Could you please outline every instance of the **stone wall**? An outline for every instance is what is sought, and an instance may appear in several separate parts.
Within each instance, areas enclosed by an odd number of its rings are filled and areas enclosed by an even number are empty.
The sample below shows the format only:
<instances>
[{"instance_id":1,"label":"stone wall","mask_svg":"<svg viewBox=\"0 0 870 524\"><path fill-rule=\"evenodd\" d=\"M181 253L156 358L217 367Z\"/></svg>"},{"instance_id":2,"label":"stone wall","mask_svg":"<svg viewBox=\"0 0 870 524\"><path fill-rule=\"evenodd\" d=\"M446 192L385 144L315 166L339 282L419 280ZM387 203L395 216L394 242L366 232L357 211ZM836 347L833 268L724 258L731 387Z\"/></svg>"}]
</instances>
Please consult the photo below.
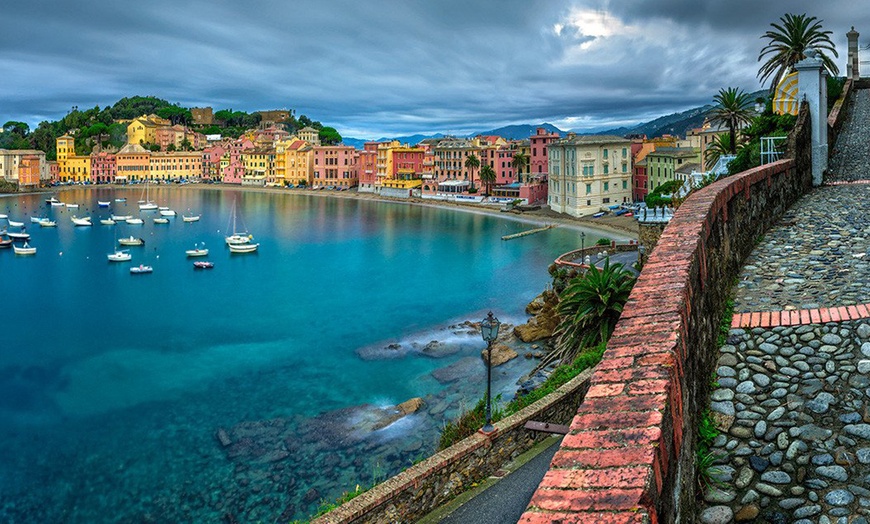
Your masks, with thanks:
<instances>
[{"instance_id":1,"label":"stone wall","mask_svg":"<svg viewBox=\"0 0 870 524\"><path fill-rule=\"evenodd\" d=\"M790 141L791 158L724 178L692 194L678 209L649 258L631 294L588 391L556 456L520 523L567 522L640 523L696 522L695 487L695 442L698 416L707 403L717 352L717 334L727 298L745 257L788 207L812 187L808 110L805 103Z\"/></svg>"},{"instance_id":2,"label":"stone wall","mask_svg":"<svg viewBox=\"0 0 870 524\"><path fill-rule=\"evenodd\" d=\"M313 524L382 523L397 523L414 522L502 467L505 463L526 451L548 435L523 428L525 423L530 420L567 425L587 392L592 371L588 369L551 394L513 415L494 424L495 431L489 434L479 432L417 464L366 492L327 514L312 521Z\"/></svg>"}]
</instances>

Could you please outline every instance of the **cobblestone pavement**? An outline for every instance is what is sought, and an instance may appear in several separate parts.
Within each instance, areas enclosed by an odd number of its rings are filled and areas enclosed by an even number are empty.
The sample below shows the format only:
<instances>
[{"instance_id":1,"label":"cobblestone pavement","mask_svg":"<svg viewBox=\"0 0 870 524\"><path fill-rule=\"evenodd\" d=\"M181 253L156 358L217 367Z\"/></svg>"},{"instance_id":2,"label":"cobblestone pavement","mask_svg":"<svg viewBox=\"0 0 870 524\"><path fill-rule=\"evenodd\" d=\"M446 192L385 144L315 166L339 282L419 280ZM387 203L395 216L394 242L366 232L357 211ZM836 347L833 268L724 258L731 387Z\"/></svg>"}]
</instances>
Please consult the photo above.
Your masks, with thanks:
<instances>
[{"instance_id":1,"label":"cobblestone pavement","mask_svg":"<svg viewBox=\"0 0 870 524\"><path fill-rule=\"evenodd\" d=\"M856 90L853 105L845 121L840 134L832 149L826 181L870 180L870 165L867 161L870 156L870 89Z\"/></svg>"},{"instance_id":2,"label":"cobblestone pavement","mask_svg":"<svg viewBox=\"0 0 870 524\"><path fill-rule=\"evenodd\" d=\"M870 302L870 215L866 210L870 197L870 183L818 187L794 205L767 234L747 259L740 275L735 301L735 312L805 309L851 305Z\"/></svg>"},{"instance_id":3,"label":"cobblestone pavement","mask_svg":"<svg viewBox=\"0 0 870 524\"><path fill-rule=\"evenodd\" d=\"M774 315L791 309L791 325L731 329L718 361L709 412L721 431L712 446L713 465L709 469L699 521L705 524L727 524L732 522L868 524L870 517L870 317L836 321L841 316L827 313L854 304L848 311L866 313L870 297L870 219L865 211L870 198L870 183L852 183L819 187L803 198L767 233L745 263L736 292L735 312L760 312L751 318L779 318ZM838 143L829 183L870 181L870 91L860 91L852 117ZM811 321L808 314L797 315L794 310L813 310ZM817 309L825 310L821 321Z\"/></svg>"}]
</instances>

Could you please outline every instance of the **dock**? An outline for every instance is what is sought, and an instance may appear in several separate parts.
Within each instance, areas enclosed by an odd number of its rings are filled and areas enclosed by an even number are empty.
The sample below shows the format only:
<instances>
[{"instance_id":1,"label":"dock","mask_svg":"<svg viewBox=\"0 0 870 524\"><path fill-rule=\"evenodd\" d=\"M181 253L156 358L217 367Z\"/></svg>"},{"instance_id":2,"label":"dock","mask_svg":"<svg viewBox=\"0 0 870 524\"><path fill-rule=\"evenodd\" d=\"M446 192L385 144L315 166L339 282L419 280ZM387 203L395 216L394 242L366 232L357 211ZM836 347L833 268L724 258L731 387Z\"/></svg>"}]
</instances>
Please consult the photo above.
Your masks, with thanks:
<instances>
[{"instance_id":1,"label":"dock","mask_svg":"<svg viewBox=\"0 0 870 524\"><path fill-rule=\"evenodd\" d=\"M509 240L522 237L541 232L557 227L557 224L551 224L544 227L528 230L513 234L507 235L501 237L502 240Z\"/></svg>"}]
</instances>

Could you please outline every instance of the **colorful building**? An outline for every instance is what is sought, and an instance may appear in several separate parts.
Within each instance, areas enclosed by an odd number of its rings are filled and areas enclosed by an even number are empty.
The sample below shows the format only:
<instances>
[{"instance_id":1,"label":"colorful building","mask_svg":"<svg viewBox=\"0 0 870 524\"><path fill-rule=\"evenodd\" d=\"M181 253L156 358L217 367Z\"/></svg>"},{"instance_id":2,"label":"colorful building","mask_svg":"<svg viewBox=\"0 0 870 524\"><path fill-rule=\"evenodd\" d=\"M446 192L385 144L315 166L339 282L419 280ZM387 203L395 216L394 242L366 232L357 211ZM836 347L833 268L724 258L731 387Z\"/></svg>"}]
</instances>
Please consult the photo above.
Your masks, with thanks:
<instances>
[{"instance_id":1,"label":"colorful building","mask_svg":"<svg viewBox=\"0 0 870 524\"><path fill-rule=\"evenodd\" d=\"M15 184L20 188L31 188L46 184L51 180L51 172L43 151L35 150L12 150L0 149L0 177L7 182Z\"/></svg>"},{"instance_id":2,"label":"colorful building","mask_svg":"<svg viewBox=\"0 0 870 524\"><path fill-rule=\"evenodd\" d=\"M65 183L83 183L90 180L90 172L91 164L89 156L84 156L76 155L75 150L75 139L70 135L63 135L56 140L56 145L58 168L58 181Z\"/></svg>"},{"instance_id":3,"label":"colorful building","mask_svg":"<svg viewBox=\"0 0 870 524\"><path fill-rule=\"evenodd\" d=\"M357 167L358 167L359 181L358 192L374 192L378 176L378 149L380 142L364 142L364 149L359 152Z\"/></svg>"},{"instance_id":4,"label":"colorful building","mask_svg":"<svg viewBox=\"0 0 870 524\"><path fill-rule=\"evenodd\" d=\"M91 183L100 184L114 183L117 173L117 161L115 153L102 152L91 154Z\"/></svg>"},{"instance_id":5,"label":"colorful building","mask_svg":"<svg viewBox=\"0 0 870 524\"><path fill-rule=\"evenodd\" d=\"M161 181L165 182L185 180L197 180L200 176L202 172L202 154L197 151L181 151L179 152L154 152L149 154L149 168L147 174L147 178L151 181Z\"/></svg>"},{"instance_id":6,"label":"colorful building","mask_svg":"<svg viewBox=\"0 0 870 524\"><path fill-rule=\"evenodd\" d=\"M548 143L548 167L549 171L548 190L548 202L552 210L578 217L595 213L613 206L632 202L631 173L631 141L621 137L605 135L577 135L571 133L565 138Z\"/></svg>"},{"instance_id":7,"label":"colorful building","mask_svg":"<svg viewBox=\"0 0 870 524\"><path fill-rule=\"evenodd\" d=\"M314 146L313 151L313 163L312 186L317 187L339 187L350 188L358 185L357 167L354 163L356 152L352 146Z\"/></svg>"},{"instance_id":8,"label":"colorful building","mask_svg":"<svg viewBox=\"0 0 870 524\"><path fill-rule=\"evenodd\" d=\"M117 170L115 179L117 183L136 183L145 181L149 178L150 162L150 151L137 144L127 144L116 153Z\"/></svg>"},{"instance_id":9,"label":"colorful building","mask_svg":"<svg viewBox=\"0 0 870 524\"><path fill-rule=\"evenodd\" d=\"M537 176L546 179L548 172L548 145L560 138L559 134L547 132L546 128L538 127L534 135L531 135L529 139L530 143L529 170L531 178ZM518 180L520 183L524 180Z\"/></svg>"},{"instance_id":10,"label":"colorful building","mask_svg":"<svg viewBox=\"0 0 870 524\"><path fill-rule=\"evenodd\" d=\"M275 161L276 153L274 149L254 149L242 152L242 163L244 167L244 173L241 185L264 186L268 183L275 184Z\"/></svg>"},{"instance_id":11,"label":"colorful building","mask_svg":"<svg viewBox=\"0 0 870 524\"><path fill-rule=\"evenodd\" d=\"M134 119L127 125L127 143L139 145L150 144L158 144L157 132L160 127L171 127L171 121L161 118L153 114L150 115L145 115Z\"/></svg>"},{"instance_id":12,"label":"colorful building","mask_svg":"<svg viewBox=\"0 0 870 524\"><path fill-rule=\"evenodd\" d=\"M700 164L701 155L699 150L694 148L678 147L658 147L653 151L646 155L647 166L646 171L650 191L654 190L661 185L672 180L680 180L685 181L685 177L677 174L677 170L685 164Z\"/></svg>"},{"instance_id":13,"label":"colorful building","mask_svg":"<svg viewBox=\"0 0 870 524\"><path fill-rule=\"evenodd\" d=\"M241 185L245 174L245 166L242 158L242 154L247 151L255 149L253 143L247 139L239 139L228 142L227 150L221 158L221 178L223 183L234 184Z\"/></svg>"}]
</instances>

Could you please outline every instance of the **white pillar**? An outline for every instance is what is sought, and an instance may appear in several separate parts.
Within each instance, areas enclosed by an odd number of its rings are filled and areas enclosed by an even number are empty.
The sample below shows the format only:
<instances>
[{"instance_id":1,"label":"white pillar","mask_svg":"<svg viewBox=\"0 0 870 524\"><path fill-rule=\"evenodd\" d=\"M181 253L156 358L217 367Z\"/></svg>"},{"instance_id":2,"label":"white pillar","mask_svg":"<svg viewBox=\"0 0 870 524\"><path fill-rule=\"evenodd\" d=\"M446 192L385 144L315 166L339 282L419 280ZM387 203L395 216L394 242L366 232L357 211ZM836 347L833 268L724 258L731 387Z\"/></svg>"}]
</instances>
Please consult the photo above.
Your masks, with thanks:
<instances>
[{"instance_id":1,"label":"white pillar","mask_svg":"<svg viewBox=\"0 0 870 524\"><path fill-rule=\"evenodd\" d=\"M821 61L814 50L810 49L806 53L806 58L794 65L798 75L799 100L806 100L809 106L812 143L812 171L813 185L818 186L822 184L822 176L828 165L827 120L827 88L826 71Z\"/></svg>"},{"instance_id":2,"label":"white pillar","mask_svg":"<svg viewBox=\"0 0 870 524\"><path fill-rule=\"evenodd\" d=\"M858 41L859 33L855 31L854 25L848 33L846 33L848 44L847 67L846 79L851 79L856 82L860 78L859 69L859 64Z\"/></svg>"}]
</instances>

